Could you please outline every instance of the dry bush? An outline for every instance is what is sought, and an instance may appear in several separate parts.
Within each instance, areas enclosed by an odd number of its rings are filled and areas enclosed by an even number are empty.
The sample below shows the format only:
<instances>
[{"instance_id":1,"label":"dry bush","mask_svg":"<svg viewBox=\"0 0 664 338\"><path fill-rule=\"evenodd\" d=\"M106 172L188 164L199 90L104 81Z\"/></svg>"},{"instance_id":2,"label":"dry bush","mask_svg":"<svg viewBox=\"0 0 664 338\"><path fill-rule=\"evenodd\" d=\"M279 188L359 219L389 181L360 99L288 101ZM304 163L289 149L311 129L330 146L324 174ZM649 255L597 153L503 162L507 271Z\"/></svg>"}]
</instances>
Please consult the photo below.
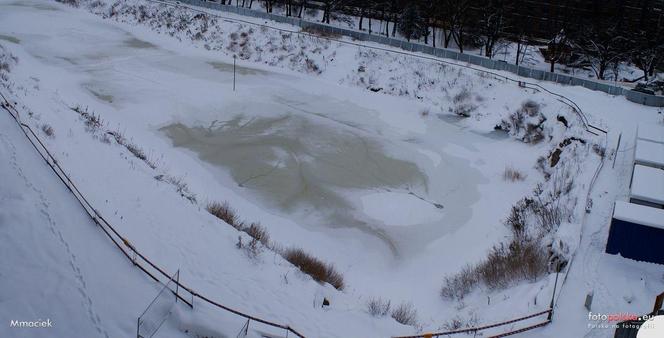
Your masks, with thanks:
<instances>
[{"instance_id":1,"label":"dry bush","mask_svg":"<svg viewBox=\"0 0 664 338\"><path fill-rule=\"evenodd\" d=\"M465 102L467 103L460 103L454 106L453 111L454 114L464 117L470 117L472 113L476 110L477 110L478 106L470 103Z\"/></svg>"},{"instance_id":2,"label":"dry bush","mask_svg":"<svg viewBox=\"0 0 664 338\"><path fill-rule=\"evenodd\" d=\"M241 230L242 224L239 220L235 210L226 202L221 203L219 202L211 202L206 206L206 210L211 214L220 219L239 230Z\"/></svg>"},{"instance_id":3,"label":"dry bush","mask_svg":"<svg viewBox=\"0 0 664 338\"><path fill-rule=\"evenodd\" d=\"M512 208L509 215L505 221L505 223L510 229L515 239L516 238L523 238L525 237L528 218L529 212L529 207L533 200L525 198L516 203Z\"/></svg>"},{"instance_id":4,"label":"dry bush","mask_svg":"<svg viewBox=\"0 0 664 338\"><path fill-rule=\"evenodd\" d=\"M430 114L430 108L425 108L421 110L420 111L420 116L423 118L425 118L429 116Z\"/></svg>"},{"instance_id":5,"label":"dry bush","mask_svg":"<svg viewBox=\"0 0 664 338\"><path fill-rule=\"evenodd\" d=\"M447 331L454 331L459 330L465 328L470 328L477 327L479 322L477 315L473 312L470 316L466 318L462 318L457 316L448 322L445 323L441 326Z\"/></svg>"},{"instance_id":6,"label":"dry bush","mask_svg":"<svg viewBox=\"0 0 664 338\"><path fill-rule=\"evenodd\" d=\"M521 107L504 119L501 122L496 128L507 132L511 135L519 139L525 143L537 143L545 138L543 125L547 118L541 113L540 105L533 101L529 100L524 102Z\"/></svg>"},{"instance_id":7,"label":"dry bush","mask_svg":"<svg viewBox=\"0 0 664 338\"><path fill-rule=\"evenodd\" d=\"M503 179L507 181L512 181L512 182L525 180L526 176L526 175L521 172L517 169L510 167L506 167L504 172L503 175Z\"/></svg>"},{"instance_id":8,"label":"dry bush","mask_svg":"<svg viewBox=\"0 0 664 338\"><path fill-rule=\"evenodd\" d=\"M548 258L546 252L533 240L514 239L508 246L503 244L492 248L487 258L475 266L468 266L456 275L446 277L440 294L444 299L453 300L461 300L481 283L491 289L502 289L522 280L528 280L533 281L547 273L548 269Z\"/></svg>"},{"instance_id":9,"label":"dry bush","mask_svg":"<svg viewBox=\"0 0 664 338\"><path fill-rule=\"evenodd\" d=\"M469 90L469 89L464 87L462 90L453 97L453 102L456 104L461 103L467 101L471 98L471 94Z\"/></svg>"},{"instance_id":10,"label":"dry bush","mask_svg":"<svg viewBox=\"0 0 664 338\"><path fill-rule=\"evenodd\" d=\"M392 310L391 317L395 319L398 322L404 325L415 326L417 325L417 311L411 303L403 303L398 306Z\"/></svg>"},{"instance_id":11,"label":"dry bush","mask_svg":"<svg viewBox=\"0 0 664 338\"><path fill-rule=\"evenodd\" d=\"M250 240L248 244L244 244L242 240L242 236L238 236L238 241L236 244L236 248L244 250L248 257L254 259L258 257L262 251L263 250L263 246L261 246L259 241L257 239L253 238Z\"/></svg>"},{"instance_id":12,"label":"dry bush","mask_svg":"<svg viewBox=\"0 0 664 338\"><path fill-rule=\"evenodd\" d=\"M571 211L565 209L561 204L559 199L551 199L546 201L539 198L532 203L532 211L536 221L540 229L547 233L557 228L571 213Z\"/></svg>"},{"instance_id":13,"label":"dry bush","mask_svg":"<svg viewBox=\"0 0 664 338\"><path fill-rule=\"evenodd\" d=\"M387 300L388 301L378 298L371 298L367 303L367 310L370 315L374 317L383 317L387 315L390 311L391 307L391 301Z\"/></svg>"},{"instance_id":14,"label":"dry bush","mask_svg":"<svg viewBox=\"0 0 664 338\"><path fill-rule=\"evenodd\" d=\"M283 255L285 259L297 267L303 272L307 274L320 283L327 282L337 289L341 291L344 287L343 275L337 271L333 265L325 263L318 259L308 254L301 249L291 248L285 251Z\"/></svg>"},{"instance_id":15,"label":"dry bush","mask_svg":"<svg viewBox=\"0 0 664 338\"><path fill-rule=\"evenodd\" d=\"M94 134L104 125L99 115L89 111L87 107L83 108L83 107L79 105L72 108L71 109L80 115L80 116L84 121L86 128L86 130Z\"/></svg>"},{"instance_id":16,"label":"dry bush","mask_svg":"<svg viewBox=\"0 0 664 338\"><path fill-rule=\"evenodd\" d=\"M53 127L46 123L41 126L41 130L49 137L54 137L55 133Z\"/></svg>"},{"instance_id":17,"label":"dry bush","mask_svg":"<svg viewBox=\"0 0 664 338\"><path fill-rule=\"evenodd\" d=\"M321 73L320 67L315 63L312 59L306 58L305 62L307 71L312 73L319 74Z\"/></svg>"},{"instance_id":18,"label":"dry bush","mask_svg":"<svg viewBox=\"0 0 664 338\"><path fill-rule=\"evenodd\" d=\"M444 299L453 300L461 300L477 286L479 282L479 277L475 268L470 265L466 265L460 272L453 276L446 276L444 279L443 286L441 289L440 294Z\"/></svg>"},{"instance_id":19,"label":"dry bush","mask_svg":"<svg viewBox=\"0 0 664 338\"><path fill-rule=\"evenodd\" d=\"M269 247L270 245L270 238L269 234L265 228L258 223L251 223L249 227L244 228L243 231L244 231L255 240L263 244L264 246Z\"/></svg>"},{"instance_id":20,"label":"dry bush","mask_svg":"<svg viewBox=\"0 0 664 338\"><path fill-rule=\"evenodd\" d=\"M144 152L140 147L133 143L128 142L124 144L125 148L137 158L148 163L147 158L147 157Z\"/></svg>"},{"instance_id":21,"label":"dry bush","mask_svg":"<svg viewBox=\"0 0 664 338\"><path fill-rule=\"evenodd\" d=\"M505 288L515 282L523 280L528 280L533 281L545 274L548 269L548 262L546 253L538 244L533 241L527 241L513 240L508 246L502 245L494 247L485 261L477 267L480 274L482 282L488 287L492 289Z\"/></svg>"}]
</instances>

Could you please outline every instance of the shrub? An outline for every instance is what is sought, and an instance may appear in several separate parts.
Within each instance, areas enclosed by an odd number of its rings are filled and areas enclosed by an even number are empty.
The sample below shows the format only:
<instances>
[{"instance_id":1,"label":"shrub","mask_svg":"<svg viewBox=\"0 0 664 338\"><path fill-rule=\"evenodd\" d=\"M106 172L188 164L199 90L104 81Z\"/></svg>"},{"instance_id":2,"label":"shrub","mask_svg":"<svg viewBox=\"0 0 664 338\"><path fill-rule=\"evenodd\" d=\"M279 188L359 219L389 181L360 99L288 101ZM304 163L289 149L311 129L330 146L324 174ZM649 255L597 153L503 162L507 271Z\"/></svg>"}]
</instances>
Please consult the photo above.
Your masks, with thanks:
<instances>
[{"instance_id":1,"label":"shrub","mask_svg":"<svg viewBox=\"0 0 664 338\"><path fill-rule=\"evenodd\" d=\"M524 238L526 232L528 212L529 204L532 203L532 199L525 198L516 203L512 208L509 215L505 221L505 224L509 227L513 234L514 238Z\"/></svg>"},{"instance_id":2,"label":"shrub","mask_svg":"<svg viewBox=\"0 0 664 338\"><path fill-rule=\"evenodd\" d=\"M125 148L137 158L149 164L147 160L147 157L142 149L138 146L136 144L128 142L124 144Z\"/></svg>"},{"instance_id":3,"label":"shrub","mask_svg":"<svg viewBox=\"0 0 664 338\"><path fill-rule=\"evenodd\" d=\"M250 226L245 228L244 231L255 240L263 244L264 246L269 247L270 242L270 238L269 234L265 228L258 223L251 223Z\"/></svg>"},{"instance_id":4,"label":"shrub","mask_svg":"<svg viewBox=\"0 0 664 338\"><path fill-rule=\"evenodd\" d=\"M244 244L242 240L242 236L238 236L238 241L236 245L237 249L243 249L249 258L256 259L261 252L263 247L259 244L259 241L254 238L251 239L248 244Z\"/></svg>"},{"instance_id":5,"label":"shrub","mask_svg":"<svg viewBox=\"0 0 664 338\"><path fill-rule=\"evenodd\" d=\"M392 311L391 316L393 318L398 322L404 325L415 326L417 325L417 312L411 303L402 303Z\"/></svg>"},{"instance_id":6,"label":"shrub","mask_svg":"<svg viewBox=\"0 0 664 338\"><path fill-rule=\"evenodd\" d=\"M54 129L48 124L44 124L41 126L41 130L49 137L54 137L55 131L54 133Z\"/></svg>"},{"instance_id":7,"label":"shrub","mask_svg":"<svg viewBox=\"0 0 664 338\"><path fill-rule=\"evenodd\" d=\"M103 123L99 115L89 111L87 107L84 108L79 105L72 108L71 109L80 115L80 116L84 121L86 128L86 130L94 134L102 127Z\"/></svg>"},{"instance_id":8,"label":"shrub","mask_svg":"<svg viewBox=\"0 0 664 338\"><path fill-rule=\"evenodd\" d=\"M533 101L529 100L522 104L522 106L506 118L502 120L500 124L497 128L506 131L511 135L519 139L525 143L537 143L545 138L543 125L547 118L541 113L539 104Z\"/></svg>"},{"instance_id":9,"label":"shrub","mask_svg":"<svg viewBox=\"0 0 664 338\"><path fill-rule=\"evenodd\" d=\"M483 284L492 289L504 288L508 286L513 282L524 280L529 280L533 281L547 272L548 267L548 263L545 251L540 248L538 244L533 241L529 241L513 240L508 246L502 245L494 247L485 261L477 267Z\"/></svg>"},{"instance_id":10,"label":"shrub","mask_svg":"<svg viewBox=\"0 0 664 338\"><path fill-rule=\"evenodd\" d=\"M387 300L388 301L378 298L371 298L367 303L367 309L368 313L374 317L383 317L387 315L390 311L391 305L391 301Z\"/></svg>"},{"instance_id":11,"label":"shrub","mask_svg":"<svg viewBox=\"0 0 664 338\"><path fill-rule=\"evenodd\" d=\"M337 289L341 291L344 287L343 275L337 271L333 265L325 263L318 259L308 254L301 249L291 248L285 251L283 256L288 261L297 267L303 272L307 274L320 283L327 282Z\"/></svg>"},{"instance_id":12,"label":"shrub","mask_svg":"<svg viewBox=\"0 0 664 338\"><path fill-rule=\"evenodd\" d=\"M468 88L463 87L462 90L453 97L453 102L457 104L463 102L467 101L471 98L471 94Z\"/></svg>"},{"instance_id":13,"label":"shrub","mask_svg":"<svg viewBox=\"0 0 664 338\"><path fill-rule=\"evenodd\" d=\"M239 230L242 225L234 209L226 202L221 203L219 202L211 202L206 206L206 210L211 214L220 219Z\"/></svg>"},{"instance_id":14,"label":"shrub","mask_svg":"<svg viewBox=\"0 0 664 338\"><path fill-rule=\"evenodd\" d=\"M455 114L464 117L470 117L472 113L473 112L479 108L475 105L470 103L460 103L454 106L453 113Z\"/></svg>"},{"instance_id":15,"label":"shrub","mask_svg":"<svg viewBox=\"0 0 664 338\"><path fill-rule=\"evenodd\" d=\"M514 168L510 167L506 167L504 172L503 175L503 179L509 181L515 182L516 181L521 181L525 180L526 176L526 175L522 173L518 170Z\"/></svg>"},{"instance_id":16,"label":"shrub","mask_svg":"<svg viewBox=\"0 0 664 338\"><path fill-rule=\"evenodd\" d=\"M548 258L546 253L534 240L515 238L507 245L502 244L491 249L486 259L475 266L468 266L454 276L445 277L443 286L440 293L443 298L461 300L481 283L491 289L498 289L507 287L515 282L523 280L535 280L545 274L548 270Z\"/></svg>"},{"instance_id":17,"label":"shrub","mask_svg":"<svg viewBox=\"0 0 664 338\"><path fill-rule=\"evenodd\" d=\"M466 265L460 272L453 276L446 276L444 279L444 283L439 295L445 299L452 300L459 300L463 299L465 295L469 294L472 290L479 282L479 277L475 268L470 265Z\"/></svg>"},{"instance_id":18,"label":"shrub","mask_svg":"<svg viewBox=\"0 0 664 338\"><path fill-rule=\"evenodd\" d=\"M454 331L459 330L463 328L470 328L477 327L479 320L475 313L471 313L471 315L464 319L458 316L457 316L448 322L443 324L443 328L447 331Z\"/></svg>"}]
</instances>

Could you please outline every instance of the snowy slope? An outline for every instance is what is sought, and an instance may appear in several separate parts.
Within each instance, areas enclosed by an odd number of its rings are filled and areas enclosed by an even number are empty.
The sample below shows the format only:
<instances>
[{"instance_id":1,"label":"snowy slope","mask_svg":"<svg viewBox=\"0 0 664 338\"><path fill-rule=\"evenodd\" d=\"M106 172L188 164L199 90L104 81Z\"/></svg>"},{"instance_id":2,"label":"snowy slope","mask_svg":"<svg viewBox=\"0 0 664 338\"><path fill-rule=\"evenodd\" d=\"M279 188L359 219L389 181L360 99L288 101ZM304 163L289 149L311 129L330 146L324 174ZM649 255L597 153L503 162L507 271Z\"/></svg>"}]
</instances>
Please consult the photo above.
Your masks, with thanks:
<instances>
[{"instance_id":1,"label":"snowy slope","mask_svg":"<svg viewBox=\"0 0 664 338\"><path fill-rule=\"evenodd\" d=\"M248 312L295 327L310 337L381 337L416 331L386 318L376 319L366 314L366 299L379 297L416 304L420 323L427 330L438 329L455 317L475 316L477 323L495 322L546 308L553 284L553 275L503 291L479 290L460 304L441 300L438 294L442 277L484 257L486 250L508 235L501 221L513 203L530 192L543 177L534 167L537 157L547 154L564 136L581 134L578 120L569 108L544 93L537 93L451 66L435 68L428 62L343 46L284 38L269 31L255 30L248 45L252 48L275 42L276 50L240 61L237 93L232 93L232 33L240 37L249 27L223 22L201 41L190 43L188 32L160 35L125 14L117 24L56 3L27 2L20 5L4 2L0 19L1 43L20 59L10 74L10 88L35 130L50 124L56 136L41 135L88 197L137 247L173 272L180 267L183 279L199 291ZM415 163L437 185L408 187L426 199L444 202L443 213L403 192L348 190L338 193L358 207L352 213L373 220L369 231L348 227L325 228L316 214L299 211L292 214L265 202L261 195L238 186L230 170L192 149L176 146L160 129L176 123L213 130L216 121L231 121L239 112L248 116L243 121L287 115L304 119L322 136L336 129L378 144L388 156ZM244 219L262 222L279 244L300 246L340 268L349 286L343 293L317 284L269 250L255 260L234 247L239 233L207 214L203 208L208 200L228 200ZM576 88L542 84L575 99L595 124L610 128L613 145L620 130L630 131L636 120L657 121L655 111L606 95ZM548 119L552 141L530 146L492 133L493 126L529 98L541 104ZM220 327L212 322L224 315L204 307L191 318L185 310L169 323L175 332L236 335L243 321L227 317L232 324ZM80 117L68 108L79 105L101 116L104 128L120 132L144 149L156 169L151 168L112 140L106 143L101 134L88 131ZM109 308L105 315L112 323L101 327L123 336L132 331L138 310L115 316L119 309ZM582 201L598 158L591 154L579 167L576 193ZM154 179L158 174L182 177L198 200L193 204L182 198L172 186ZM573 273L564 288L571 294L583 293L582 280L600 280L612 275L588 276L593 270L583 269L580 276ZM464 91L470 92L465 103L475 107L470 119L457 119L448 112L455 109L453 102ZM146 278L124 282L142 285L150 291L131 305L140 310L157 290ZM575 247L584 205L580 202L566 239ZM510 165L528 174L524 182L505 182L501 174ZM647 295L662 284L656 282L628 305L636 310L649 302ZM565 293L561 301L565 314L586 320ZM399 256L370 231L383 231L393 238ZM606 216L611 195L601 195L594 208ZM327 310L312 307L324 296L333 301ZM555 120L557 115L565 116L573 127L566 131ZM601 238L595 238L592 257L601 257ZM307 65L307 59L320 61L320 76ZM603 170L601 181L610 182L621 177ZM372 93L358 88L381 87L383 93ZM568 330L554 322L553 335ZM107 295L96 294L91 299L105 302ZM291 58L294 49L303 48L310 49ZM611 269L623 271L620 260ZM591 225L605 230L604 222ZM380 212L388 204L392 213ZM139 276L127 263L126 270ZM638 285L628 278L625 285Z\"/></svg>"}]
</instances>

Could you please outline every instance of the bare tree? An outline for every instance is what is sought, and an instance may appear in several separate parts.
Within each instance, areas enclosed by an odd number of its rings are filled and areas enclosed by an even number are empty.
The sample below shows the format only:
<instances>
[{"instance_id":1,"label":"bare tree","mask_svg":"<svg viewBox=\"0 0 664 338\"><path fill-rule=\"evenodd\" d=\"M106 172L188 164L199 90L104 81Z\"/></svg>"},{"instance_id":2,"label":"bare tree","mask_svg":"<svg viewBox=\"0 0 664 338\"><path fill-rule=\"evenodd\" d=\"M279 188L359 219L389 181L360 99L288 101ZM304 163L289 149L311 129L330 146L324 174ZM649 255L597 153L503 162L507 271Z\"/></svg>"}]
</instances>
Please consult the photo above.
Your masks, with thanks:
<instances>
[{"instance_id":1,"label":"bare tree","mask_svg":"<svg viewBox=\"0 0 664 338\"><path fill-rule=\"evenodd\" d=\"M595 11L592 17L580 32L575 40L575 47L585 58L590 64L598 79L605 79L606 70L612 65L625 60L628 54L627 45L626 30L622 28L623 22L622 12L624 8L620 5L615 8L611 9L602 8Z\"/></svg>"},{"instance_id":2,"label":"bare tree","mask_svg":"<svg viewBox=\"0 0 664 338\"><path fill-rule=\"evenodd\" d=\"M451 36L459 48L460 53L463 53L466 40L466 30L468 27L471 16L470 10L471 0L443 0L446 11L446 17L449 24Z\"/></svg>"}]
</instances>

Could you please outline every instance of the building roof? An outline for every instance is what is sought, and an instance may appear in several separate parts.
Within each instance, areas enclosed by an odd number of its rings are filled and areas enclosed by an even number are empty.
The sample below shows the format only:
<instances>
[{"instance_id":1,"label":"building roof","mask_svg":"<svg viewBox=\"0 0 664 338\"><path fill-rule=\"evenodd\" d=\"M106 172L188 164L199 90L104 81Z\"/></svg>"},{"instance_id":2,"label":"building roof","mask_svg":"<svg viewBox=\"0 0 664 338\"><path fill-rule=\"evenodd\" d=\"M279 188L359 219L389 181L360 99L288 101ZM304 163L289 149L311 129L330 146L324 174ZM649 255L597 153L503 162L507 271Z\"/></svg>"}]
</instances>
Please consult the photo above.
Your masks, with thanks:
<instances>
[{"instance_id":1,"label":"building roof","mask_svg":"<svg viewBox=\"0 0 664 338\"><path fill-rule=\"evenodd\" d=\"M664 143L658 143L639 139L636 143L635 158L635 164L637 164L664 169Z\"/></svg>"},{"instance_id":2,"label":"building roof","mask_svg":"<svg viewBox=\"0 0 664 338\"><path fill-rule=\"evenodd\" d=\"M622 201L616 201L615 204L613 218L624 221L652 227L664 230L664 209L659 209L651 207L634 204Z\"/></svg>"},{"instance_id":3,"label":"building roof","mask_svg":"<svg viewBox=\"0 0 664 338\"><path fill-rule=\"evenodd\" d=\"M660 205L664 205L664 170L662 169L645 166L636 164L634 167L630 193L630 197L636 199Z\"/></svg>"}]
</instances>

